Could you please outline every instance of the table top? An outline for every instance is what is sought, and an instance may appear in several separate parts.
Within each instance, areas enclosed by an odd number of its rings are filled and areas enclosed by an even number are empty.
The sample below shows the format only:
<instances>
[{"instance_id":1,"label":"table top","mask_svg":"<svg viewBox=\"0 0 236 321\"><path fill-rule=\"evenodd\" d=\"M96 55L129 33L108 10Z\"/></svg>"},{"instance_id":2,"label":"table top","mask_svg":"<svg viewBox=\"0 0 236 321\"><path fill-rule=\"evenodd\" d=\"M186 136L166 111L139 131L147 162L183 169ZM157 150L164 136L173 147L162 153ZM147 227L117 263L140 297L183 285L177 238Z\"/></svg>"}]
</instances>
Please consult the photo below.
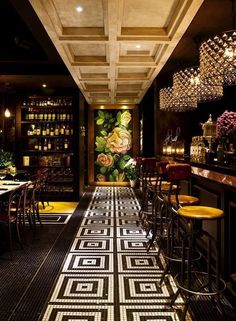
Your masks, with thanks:
<instances>
[{"instance_id":1,"label":"table top","mask_svg":"<svg viewBox=\"0 0 236 321\"><path fill-rule=\"evenodd\" d=\"M12 191L28 183L30 181L19 181L7 180L4 180L0 181L0 196Z\"/></svg>"}]
</instances>

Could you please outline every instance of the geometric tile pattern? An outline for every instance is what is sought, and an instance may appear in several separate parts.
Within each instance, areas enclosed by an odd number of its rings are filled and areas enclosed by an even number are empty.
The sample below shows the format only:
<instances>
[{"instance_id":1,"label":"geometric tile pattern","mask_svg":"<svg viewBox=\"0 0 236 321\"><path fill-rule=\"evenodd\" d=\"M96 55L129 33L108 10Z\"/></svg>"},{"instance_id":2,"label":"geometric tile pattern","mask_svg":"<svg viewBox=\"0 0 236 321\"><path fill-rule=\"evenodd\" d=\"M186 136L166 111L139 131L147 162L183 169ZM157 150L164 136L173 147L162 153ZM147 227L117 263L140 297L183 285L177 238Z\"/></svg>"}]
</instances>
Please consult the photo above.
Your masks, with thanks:
<instances>
[{"instance_id":1,"label":"geometric tile pattern","mask_svg":"<svg viewBox=\"0 0 236 321\"><path fill-rule=\"evenodd\" d=\"M139 208L139 203L132 189L127 187L96 187L95 191L72 243L70 250L65 259L59 276L43 315L41 321L138 321L179 321L182 299L178 298L175 307L169 308L170 297L176 292L176 287L172 276L167 277L162 287L159 287L159 282L164 265L157 259L157 249L151 249L147 254L146 249L146 236L142 229L137 226Z\"/></svg>"}]
</instances>

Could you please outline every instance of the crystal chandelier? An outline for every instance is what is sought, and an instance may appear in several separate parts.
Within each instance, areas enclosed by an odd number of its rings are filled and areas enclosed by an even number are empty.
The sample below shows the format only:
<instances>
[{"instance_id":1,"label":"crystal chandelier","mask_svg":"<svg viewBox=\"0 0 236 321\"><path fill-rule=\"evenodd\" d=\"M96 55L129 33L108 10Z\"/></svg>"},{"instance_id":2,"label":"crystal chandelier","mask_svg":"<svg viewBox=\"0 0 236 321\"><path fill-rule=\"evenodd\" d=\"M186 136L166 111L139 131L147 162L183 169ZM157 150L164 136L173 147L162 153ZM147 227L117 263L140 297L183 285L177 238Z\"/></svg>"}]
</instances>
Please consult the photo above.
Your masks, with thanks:
<instances>
[{"instance_id":1,"label":"crystal chandelier","mask_svg":"<svg viewBox=\"0 0 236 321\"><path fill-rule=\"evenodd\" d=\"M191 67L181 71L177 72L173 75L173 92L174 96L178 96L181 92L181 97L185 97L194 99L198 102L202 102L204 101L220 99L223 95L223 86L221 82L214 78L211 83L206 84L201 80L200 74L199 67Z\"/></svg>"},{"instance_id":2,"label":"crystal chandelier","mask_svg":"<svg viewBox=\"0 0 236 321\"><path fill-rule=\"evenodd\" d=\"M197 101L196 97L188 96L185 97L180 94L181 95L174 95L173 92L173 88L171 87L165 87L167 88L162 88L160 91L160 109L163 110L168 111L183 112L191 110L193 110L198 107L197 106Z\"/></svg>"},{"instance_id":3,"label":"crystal chandelier","mask_svg":"<svg viewBox=\"0 0 236 321\"><path fill-rule=\"evenodd\" d=\"M201 44L200 48L200 75L203 82L207 84L211 84L215 81L220 82L225 85L232 85L236 84L236 46L235 13L235 0L231 0L232 4L232 11L233 29L229 31L224 32L220 35L215 36L213 39L211 38Z\"/></svg>"},{"instance_id":4,"label":"crystal chandelier","mask_svg":"<svg viewBox=\"0 0 236 321\"><path fill-rule=\"evenodd\" d=\"M215 81L221 82L226 85L236 84L236 30L223 33L221 36L216 36L212 39L209 39L200 46L200 73L201 77L206 84L210 84Z\"/></svg>"}]
</instances>

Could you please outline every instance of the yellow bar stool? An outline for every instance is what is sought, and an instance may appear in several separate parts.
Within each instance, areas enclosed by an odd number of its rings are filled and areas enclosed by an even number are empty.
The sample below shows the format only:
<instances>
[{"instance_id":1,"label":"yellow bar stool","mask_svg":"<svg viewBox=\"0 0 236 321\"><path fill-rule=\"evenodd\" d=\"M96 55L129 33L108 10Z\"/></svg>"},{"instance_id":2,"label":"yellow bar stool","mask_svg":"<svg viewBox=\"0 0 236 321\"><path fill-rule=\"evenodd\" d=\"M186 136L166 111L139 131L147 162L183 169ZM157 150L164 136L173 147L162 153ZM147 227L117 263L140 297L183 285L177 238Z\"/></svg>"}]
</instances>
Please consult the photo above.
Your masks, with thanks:
<instances>
[{"instance_id":1,"label":"yellow bar stool","mask_svg":"<svg viewBox=\"0 0 236 321\"><path fill-rule=\"evenodd\" d=\"M161 285L165 277L168 273L170 269L172 262L179 262L179 265L182 261L182 245L181 247L182 240L185 236L185 232L182 223L178 218L177 211L179 208L187 206L193 206L199 204L199 199L193 196L184 194L180 194L181 190L181 181L190 181L191 175L191 166L188 164L169 164L166 168L166 177L169 182L169 186L168 190L166 194L164 194L163 201L165 211L160 213L161 217L161 221L165 220L166 221L161 223L161 233L158 246L159 244L158 257L161 251L165 259L166 263L164 270L160 279L159 285ZM201 256L198 251L194 251L194 255L192 257L192 261L199 260Z\"/></svg>"},{"instance_id":2,"label":"yellow bar stool","mask_svg":"<svg viewBox=\"0 0 236 321\"><path fill-rule=\"evenodd\" d=\"M224 217L224 212L220 209L204 206L188 206L177 209L177 214L180 218L184 219L186 223L186 235L182 242L182 255L181 272L176 275L175 279L178 289L172 299L171 304L174 303L180 293L182 294L185 299L185 303L181 318L181 321L185 320L186 314L192 297L196 295L208 296L212 298L226 320L225 314L220 300L220 296L226 286L225 282L220 277L220 234L221 222ZM203 238L207 242L206 257L206 265L203 269L203 264L193 267L192 260L193 248L197 241ZM203 221L216 221L218 234L216 239L206 231L201 228ZM215 253L215 257L213 257L213 253Z\"/></svg>"}]
</instances>

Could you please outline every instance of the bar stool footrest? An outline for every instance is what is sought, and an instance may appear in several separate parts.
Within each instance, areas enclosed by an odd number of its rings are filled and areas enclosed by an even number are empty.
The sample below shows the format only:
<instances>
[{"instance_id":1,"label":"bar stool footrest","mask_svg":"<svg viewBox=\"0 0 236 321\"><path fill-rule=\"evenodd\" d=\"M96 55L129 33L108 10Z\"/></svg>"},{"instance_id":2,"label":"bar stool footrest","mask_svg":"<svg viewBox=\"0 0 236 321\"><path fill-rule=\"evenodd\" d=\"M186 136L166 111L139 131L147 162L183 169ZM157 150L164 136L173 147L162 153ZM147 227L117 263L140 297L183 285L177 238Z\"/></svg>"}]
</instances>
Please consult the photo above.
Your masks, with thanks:
<instances>
[{"instance_id":1,"label":"bar stool footrest","mask_svg":"<svg viewBox=\"0 0 236 321\"><path fill-rule=\"evenodd\" d=\"M188 282L187 275L187 272L184 273L184 281L181 280L181 273L177 274L174 279L175 279L177 286L180 290L184 291L190 294L196 295L209 296L214 296L218 295L225 290L226 286L226 283L220 278L218 281L218 288L216 283L217 279L215 275L211 275L209 279L208 277L208 273L207 272L197 271L192 271L191 273L191 277L190 282ZM188 283L191 284L189 288Z\"/></svg>"}]
</instances>

